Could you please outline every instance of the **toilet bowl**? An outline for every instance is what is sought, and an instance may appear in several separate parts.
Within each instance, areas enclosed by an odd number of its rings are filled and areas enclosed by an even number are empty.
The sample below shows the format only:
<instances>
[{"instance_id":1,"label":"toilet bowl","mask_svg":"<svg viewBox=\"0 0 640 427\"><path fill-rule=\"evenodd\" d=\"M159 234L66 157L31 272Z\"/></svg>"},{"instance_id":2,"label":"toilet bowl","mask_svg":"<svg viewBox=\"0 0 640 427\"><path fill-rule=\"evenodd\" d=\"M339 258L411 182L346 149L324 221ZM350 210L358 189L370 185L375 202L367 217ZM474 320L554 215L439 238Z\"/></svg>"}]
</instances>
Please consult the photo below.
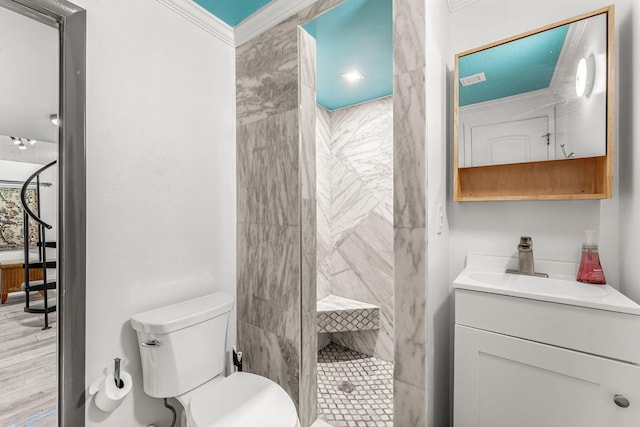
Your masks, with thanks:
<instances>
[{"instance_id":1,"label":"toilet bowl","mask_svg":"<svg viewBox=\"0 0 640 427\"><path fill-rule=\"evenodd\" d=\"M185 409L186 426L209 427L255 426L266 427L299 427L297 415L294 404L284 390L274 382L263 377L249 373L237 372L218 381L214 380L194 390L176 398Z\"/></svg>"},{"instance_id":2,"label":"toilet bowl","mask_svg":"<svg viewBox=\"0 0 640 427\"><path fill-rule=\"evenodd\" d=\"M232 296L223 291L131 316L131 324L138 336L143 374L143 387L146 394L159 398L175 398L183 407L185 427L300 427L294 403L284 389L274 382L264 377L244 372L237 372L226 377L222 375L225 367L226 334L229 316L234 300Z\"/></svg>"}]
</instances>

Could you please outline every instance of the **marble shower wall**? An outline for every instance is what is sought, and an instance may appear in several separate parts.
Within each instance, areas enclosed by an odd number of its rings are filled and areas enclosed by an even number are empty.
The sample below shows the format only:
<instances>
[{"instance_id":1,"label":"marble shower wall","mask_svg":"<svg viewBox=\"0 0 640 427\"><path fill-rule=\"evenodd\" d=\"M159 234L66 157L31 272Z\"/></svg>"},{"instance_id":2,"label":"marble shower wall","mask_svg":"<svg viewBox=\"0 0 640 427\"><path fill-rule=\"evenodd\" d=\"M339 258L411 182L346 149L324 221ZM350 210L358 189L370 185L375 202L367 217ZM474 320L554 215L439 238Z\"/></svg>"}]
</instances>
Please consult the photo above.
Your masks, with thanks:
<instances>
[{"instance_id":1,"label":"marble shower wall","mask_svg":"<svg viewBox=\"0 0 640 427\"><path fill-rule=\"evenodd\" d=\"M313 19L343 0L318 0L306 9L236 49L236 56L238 248L237 260L238 346L245 351L246 370L272 378L285 388L298 407L303 427L308 427L312 417L313 391L300 386L316 379L315 364L303 362L306 353L302 348L303 343L312 343L316 334L314 319L309 317L311 289L315 301L315 283L302 284L302 277L311 273L313 266L302 266L314 256L316 242L306 243L300 238L308 235L308 224L302 228L300 217L312 221L302 198L301 176L309 177L308 165L310 153L300 153L301 113L297 106L309 106L299 89L300 68L297 26ZM420 0L394 0L394 149L394 281L395 285L394 348L394 426L426 426L426 271L425 267L426 229L426 194L425 147L426 129L424 76L425 30L424 2Z\"/></svg>"},{"instance_id":2,"label":"marble shower wall","mask_svg":"<svg viewBox=\"0 0 640 427\"><path fill-rule=\"evenodd\" d=\"M316 155L317 223L317 299L322 299L331 293L331 232L330 227L331 205L331 160L330 111L316 104Z\"/></svg>"},{"instance_id":3,"label":"marble shower wall","mask_svg":"<svg viewBox=\"0 0 640 427\"><path fill-rule=\"evenodd\" d=\"M393 99L394 123L394 277L395 289L394 343L396 356L394 367L394 426L427 426L427 382L426 345L427 335L426 322L427 276L426 271L427 219L426 204L427 192L426 147L425 36L425 2L421 0L393 0L394 20L394 95Z\"/></svg>"},{"instance_id":4,"label":"marble shower wall","mask_svg":"<svg viewBox=\"0 0 640 427\"><path fill-rule=\"evenodd\" d=\"M238 347L243 351L246 370L270 378L278 383L289 393L297 407L302 427L309 427L316 417L316 365L317 343L315 330L316 320L316 177L315 40L299 27L298 16L293 16L236 49L237 154L238 246L237 261ZM314 331L308 335L301 330Z\"/></svg>"},{"instance_id":5,"label":"marble shower wall","mask_svg":"<svg viewBox=\"0 0 640 427\"><path fill-rule=\"evenodd\" d=\"M316 369L317 359L316 309L317 283L317 241L316 135L316 55L316 40L300 26L298 32L299 63L300 73L299 85L300 137L300 153L299 162L300 172L301 238L301 275L300 292L302 315L301 343L300 408L299 412L300 420L303 426L309 426L317 419L317 375L310 375ZM313 333L303 333L308 330Z\"/></svg>"},{"instance_id":6,"label":"marble shower wall","mask_svg":"<svg viewBox=\"0 0 640 427\"><path fill-rule=\"evenodd\" d=\"M237 145L237 262L238 348L243 351L246 370L265 376L279 383L290 395L298 408L300 403L301 341L300 331L302 318L301 295L301 207L300 150L298 96L298 25L295 17L283 22L236 49Z\"/></svg>"},{"instance_id":7,"label":"marble shower wall","mask_svg":"<svg viewBox=\"0 0 640 427\"><path fill-rule=\"evenodd\" d=\"M331 334L332 341L352 349L389 361L393 361L393 130L393 101L391 97L381 99L334 111L330 113L330 209L329 223L331 243L330 252L322 264L329 264L331 276L330 293L351 299L380 306L380 329L364 331ZM318 155L319 173L324 159ZM325 178L318 173L318 182Z\"/></svg>"}]
</instances>

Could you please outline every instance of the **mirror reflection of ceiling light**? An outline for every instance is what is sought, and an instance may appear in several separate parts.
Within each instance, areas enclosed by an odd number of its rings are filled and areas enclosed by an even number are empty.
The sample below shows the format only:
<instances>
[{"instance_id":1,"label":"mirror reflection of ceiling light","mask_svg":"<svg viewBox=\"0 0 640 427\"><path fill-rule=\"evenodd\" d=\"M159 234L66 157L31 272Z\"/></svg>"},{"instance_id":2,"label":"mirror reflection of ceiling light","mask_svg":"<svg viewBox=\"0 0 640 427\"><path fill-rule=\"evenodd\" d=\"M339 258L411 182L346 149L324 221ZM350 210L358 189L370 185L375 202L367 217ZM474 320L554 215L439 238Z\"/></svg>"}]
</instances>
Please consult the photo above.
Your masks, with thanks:
<instances>
[{"instance_id":1,"label":"mirror reflection of ceiling light","mask_svg":"<svg viewBox=\"0 0 640 427\"><path fill-rule=\"evenodd\" d=\"M57 114L53 114L51 115L50 116L50 121L53 125L58 126L59 126L60 122L59 118Z\"/></svg>"},{"instance_id":2,"label":"mirror reflection of ceiling light","mask_svg":"<svg viewBox=\"0 0 640 427\"><path fill-rule=\"evenodd\" d=\"M365 78L364 74L357 70L351 70L341 74L341 75L347 82L352 83L362 80Z\"/></svg>"},{"instance_id":3,"label":"mirror reflection of ceiling light","mask_svg":"<svg viewBox=\"0 0 640 427\"><path fill-rule=\"evenodd\" d=\"M589 96L593 86L595 69L595 61L593 55L591 55L585 58L581 58L578 63L576 71L576 79L575 84L576 94L578 97Z\"/></svg>"},{"instance_id":4,"label":"mirror reflection of ceiling light","mask_svg":"<svg viewBox=\"0 0 640 427\"><path fill-rule=\"evenodd\" d=\"M14 145L17 145L20 150L26 150L27 146L26 147L25 141L29 142L30 145L34 145L37 141L32 139L28 139L16 137L10 137L10 138Z\"/></svg>"}]
</instances>

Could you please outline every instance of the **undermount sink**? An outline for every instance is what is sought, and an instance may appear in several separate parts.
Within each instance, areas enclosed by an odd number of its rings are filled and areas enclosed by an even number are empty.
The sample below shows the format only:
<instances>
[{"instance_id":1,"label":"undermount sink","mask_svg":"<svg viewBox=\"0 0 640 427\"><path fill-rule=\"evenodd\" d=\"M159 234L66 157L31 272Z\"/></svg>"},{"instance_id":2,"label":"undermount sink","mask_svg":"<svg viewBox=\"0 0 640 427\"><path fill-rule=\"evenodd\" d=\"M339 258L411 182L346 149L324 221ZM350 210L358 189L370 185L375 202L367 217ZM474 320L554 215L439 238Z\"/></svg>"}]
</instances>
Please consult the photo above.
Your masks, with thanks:
<instances>
[{"instance_id":1,"label":"undermount sink","mask_svg":"<svg viewBox=\"0 0 640 427\"><path fill-rule=\"evenodd\" d=\"M600 298L608 295L607 287L600 285L586 284L581 282L550 278L545 278L532 276L495 272L474 272L469 274L469 278L476 281L492 285L508 287L524 292L539 293L568 297Z\"/></svg>"},{"instance_id":2,"label":"undermount sink","mask_svg":"<svg viewBox=\"0 0 640 427\"><path fill-rule=\"evenodd\" d=\"M508 273L504 270L514 268L515 259L511 258L469 254L467 258L467 264L465 268L454 281L454 288L498 294L591 308L631 314L640 314L640 306L609 285L598 285L582 283L575 280L577 264L573 263L539 260L535 261L536 271L549 274L549 278Z\"/></svg>"}]
</instances>

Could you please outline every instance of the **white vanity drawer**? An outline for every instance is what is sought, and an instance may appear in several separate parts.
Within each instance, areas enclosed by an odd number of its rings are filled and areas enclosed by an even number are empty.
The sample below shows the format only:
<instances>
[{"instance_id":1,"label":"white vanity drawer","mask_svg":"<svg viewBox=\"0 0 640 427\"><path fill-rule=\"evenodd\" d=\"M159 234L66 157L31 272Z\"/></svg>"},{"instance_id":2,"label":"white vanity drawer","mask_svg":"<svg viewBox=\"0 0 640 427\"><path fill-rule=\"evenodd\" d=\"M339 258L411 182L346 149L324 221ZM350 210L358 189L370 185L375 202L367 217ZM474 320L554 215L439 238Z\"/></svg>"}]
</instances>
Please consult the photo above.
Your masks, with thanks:
<instances>
[{"instance_id":1,"label":"white vanity drawer","mask_svg":"<svg viewBox=\"0 0 640 427\"><path fill-rule=\"evenodd\" d=\"M459 289L455 289L455 323L461 325L521 338L636 364L640 364L640 316L616 312L509 296Z\"/></svg>"}]
</instances>

